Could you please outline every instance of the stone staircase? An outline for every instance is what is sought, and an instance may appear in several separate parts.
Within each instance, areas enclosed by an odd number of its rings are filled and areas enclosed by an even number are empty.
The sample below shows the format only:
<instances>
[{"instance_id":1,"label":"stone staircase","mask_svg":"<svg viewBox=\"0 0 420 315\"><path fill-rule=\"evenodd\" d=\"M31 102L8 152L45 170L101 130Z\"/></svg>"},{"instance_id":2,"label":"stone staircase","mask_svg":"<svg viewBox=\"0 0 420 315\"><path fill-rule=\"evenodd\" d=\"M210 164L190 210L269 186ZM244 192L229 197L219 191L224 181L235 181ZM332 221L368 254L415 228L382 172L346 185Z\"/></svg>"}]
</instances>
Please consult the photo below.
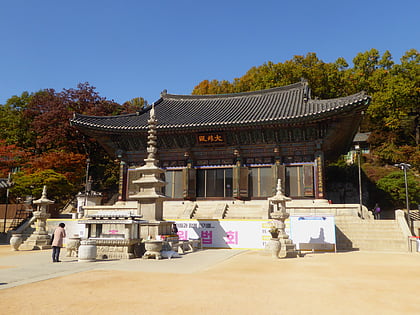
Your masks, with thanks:
<instances>
[{"instance_id":1,"label":"stone staircase","mask_svg":"<svg viewBox=\"0 0 420 315\"><path fill-rule=\"evenodd\" d=\"M357 217L351 216L338 216L335 218L336 228L336 232L337 250L344 250L389 251L401 252L408 251L408 239L406 238L395 220L363 220Z\"/></svg>"},{"instance_id":2,"label":"stone staircase","mask_svg":"<svg viewBox=\"0 0 420 315\"><path fill-rule=\"evenodd\" d=\"M223 206L216 203L210 202L200 202L202 203L197 203L197 208L193 215L192 219L213 219L214 215L217 211L217 209L222 207ZM219 217L220 220L223 217Z\"/></svg>"},{"instance_id":3,"label":"stone staircase","mask_svg":"<svg viewBox=\"0 0 420 315\"><path fill-rule=\"evenodd\" d=\"M233 204L229 204L228 208L225 214L225 219L268 219L268 202L255 204L250 203L248 204L243 204L238 202Z\"/></svg>"},{"instance_id":4,"label":"stone staircase","mask_svg":"<svg viewBox=\"0 0 420 315\"><path fill-rule=\"evenodd\" d=\"M164 203L164 219L168 220L181 219L268 219L269 210L267 201L259 201L246 203L239 201L193 201L171 201Z\"/></svg>"}]
</instances>

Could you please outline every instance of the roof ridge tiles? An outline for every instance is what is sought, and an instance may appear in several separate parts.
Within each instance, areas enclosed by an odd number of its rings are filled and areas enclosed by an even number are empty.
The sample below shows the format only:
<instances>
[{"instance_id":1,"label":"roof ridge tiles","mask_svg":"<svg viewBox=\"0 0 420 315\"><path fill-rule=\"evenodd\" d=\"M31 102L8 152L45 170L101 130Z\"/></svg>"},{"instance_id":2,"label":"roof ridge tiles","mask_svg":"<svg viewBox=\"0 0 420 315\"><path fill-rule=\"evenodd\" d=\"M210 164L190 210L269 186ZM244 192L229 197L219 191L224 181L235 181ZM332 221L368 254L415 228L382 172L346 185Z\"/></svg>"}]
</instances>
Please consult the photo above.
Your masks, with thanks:
<instances>
[{"instance_id":1,"label":"roof ridge tiles","mask_svg":"<svg viewBox=\"0 0 420 315\"><path fill-rule=\"evenodd\" d=\"M315 103L332 103L336 101L340 101L343 102L345 101L357 99L358 101L369 98L369 97L365 91L363 91L350 95L342 97L333 98L329 99L309 99L308 102Z\"/></svg>"},{"instance_id":2,"label":"roof ridge tiles","mask_svg":"<svg viewBox=\"0 0 420 315\"><path fill-rule=\"evenodd\" d=\"M162 95L162 99L184 99L188 100L195 99L208 99L229 98L233 98L253 96L257 96L265 94L284 92L290 91L294 89L301 89L306 87L306 82L298 82L290 85L282 86L261 90L243 92L233 93L220 94L192 95L187 95L171 94L167 93Z\"/></svg>"},{"instance_id":3,"label":"roof ridge tiles","mask_svg":"<svg viewBox=\"0 0 420 315\"><path fill-rule=\"evenodd\" d=\"M158 121L157 128L161 130L173 128L197 128L207 127L211 128L231 126L241 126L248 123L257 124L264 124L273 122L284 123L328 116L336 112L352 110L358 107L362 108L368 105L370 98L364 91L352 95L325 100L307 99L306 83L300 82L292 85L265 90L232 94L196 96L192 95L188 96L164 94L158 101L154 103ZM115 116L90 116L76 113L71 121L72 125L88 129L132 131L147 129L147 113L152 106L148 106L140 112Z\"/></svg>"}]
</instances>

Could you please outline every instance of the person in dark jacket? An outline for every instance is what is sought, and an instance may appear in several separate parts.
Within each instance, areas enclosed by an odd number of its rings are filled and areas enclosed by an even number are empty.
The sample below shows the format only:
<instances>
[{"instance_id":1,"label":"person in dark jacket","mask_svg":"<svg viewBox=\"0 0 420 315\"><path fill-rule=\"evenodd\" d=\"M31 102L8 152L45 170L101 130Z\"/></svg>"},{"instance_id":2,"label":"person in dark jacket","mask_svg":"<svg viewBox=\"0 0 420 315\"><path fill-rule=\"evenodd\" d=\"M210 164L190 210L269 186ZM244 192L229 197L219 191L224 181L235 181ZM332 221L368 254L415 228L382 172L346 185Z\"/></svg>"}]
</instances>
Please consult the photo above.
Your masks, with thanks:
<instances>
[{"instance_id":1,"label":"person in dark jacket","mask_svg":"<svg viewBox=\"0 0 420 315\"><path fill-rule=\"evenodd\" d=\"M174 224L173 222L172 229L172 235L177 235L178 231L178 229L175 222Z\"/></svg>"},{"instance_id":2,"label":"person in dark jacket","mask_svg":"<svg viewBox=\"0 0 420 315\"><path fill-rule=\"evenodd\" d=\"M376 203L373 210L374 214L374 218L376 219L380 219L380 216L381 208L380 208L378 203Z\"/></svg>"},{"instance_id":3,"label":"person in dark jacket","mask_svg":"<svg viewBox=\"0 0 420 315\"><path fill-rule=\"evenodd\" d=\"M63 241L66 236L65 229L64 230L65 225L64 223L60 223L58 227L55 230L53 234L52 247L52 256L53 262L60 262L59 258L60 252L61 247L63 247Z\"/></svg>"}]
</instances>

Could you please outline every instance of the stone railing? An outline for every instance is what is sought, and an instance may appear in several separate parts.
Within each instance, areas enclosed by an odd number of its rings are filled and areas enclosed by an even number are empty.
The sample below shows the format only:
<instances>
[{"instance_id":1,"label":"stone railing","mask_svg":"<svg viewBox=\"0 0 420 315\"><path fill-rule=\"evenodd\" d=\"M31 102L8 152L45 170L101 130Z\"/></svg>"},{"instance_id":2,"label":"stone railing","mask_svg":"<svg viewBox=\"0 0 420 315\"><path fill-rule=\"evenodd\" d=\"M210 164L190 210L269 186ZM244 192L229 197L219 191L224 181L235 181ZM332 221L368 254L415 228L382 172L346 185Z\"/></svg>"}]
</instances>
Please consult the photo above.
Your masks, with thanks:
<instances>
[{"instance_id":1,"label":"stone railing","mask_svg":"<svg viewBox=\"0 0 420 315\"><path fill-rule=\"evenodd\" d=\"M143 216L138 214L134 211L111 210L103 210L101 211L97 211L97 212L86 215L87 218L97 219L112 218L125 218L123 219L130 218L140 218Z\"/></svg>"},{"instance_id":2,"label":"stone railing","mask_svg":"<svg viewBox=\"0 0 420 315\"><path fill-rule=\"evenodd\" d=\"M407 242L408 251L415 251L412 246L411 241L412 234L406 220L405 213L403 210L395 210L395 220L397 223L400 229L407 240L408 244Z\"/></svg>"}]
</instances>

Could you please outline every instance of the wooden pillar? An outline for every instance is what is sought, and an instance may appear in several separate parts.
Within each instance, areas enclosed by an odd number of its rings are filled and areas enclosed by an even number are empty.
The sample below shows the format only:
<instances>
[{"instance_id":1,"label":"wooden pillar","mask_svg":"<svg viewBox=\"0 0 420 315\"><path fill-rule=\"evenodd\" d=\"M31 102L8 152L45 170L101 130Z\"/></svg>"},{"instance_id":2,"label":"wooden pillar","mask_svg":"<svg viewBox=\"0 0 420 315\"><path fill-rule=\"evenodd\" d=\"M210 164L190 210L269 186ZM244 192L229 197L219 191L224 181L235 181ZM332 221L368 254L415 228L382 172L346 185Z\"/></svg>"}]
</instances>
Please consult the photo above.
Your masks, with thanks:
<instances>
[{"instance_id":1,"label":"wooden pillar","mask_svg":"<svg viewBox=\"0 0 420 315\"><path fill-rule=\"evenodd\" d=\"M185 168L184 167L182 171L183 177L183 198L187 200L192 200L196 199L196 169L192 167L192 163L189 162Z\"/></svg>"},{"instance_id":2,"label":"wooden pillar","mask_svg":"<svg viewBox=\"0 0 420 315\"><path fill-rule=\"evenodd\" d=\"M311 197L315 196L314 195L314 169L313 165L304 165L303 168L303 180L304 192L304 196Z\"/></svg>"},{"instance_id":3,"label":"wooden pillar","mask_svg":"<svg viewBox=\"0 0 420 315\"><path fill-rule=\"evenodd\" d=\"M248 167L243 167L241 158L238 150L235 150L236 164L233 168L233 176L232 180L233 180L232 186L233 197L237 199L249 199L249 171Z\"/></svg>"},{"instance_id":4,"label":"wooden pillar","mask_svg":"<svg viewBox=\"0 0 420 315\"><path fill-rule=\"evenodd\" d=\"M246 167L244 167L236 165L233 169L233 197L237 199L248 199L249 197L248 183L249 181L249 169Z\"/></svg>"}]
</instances>

